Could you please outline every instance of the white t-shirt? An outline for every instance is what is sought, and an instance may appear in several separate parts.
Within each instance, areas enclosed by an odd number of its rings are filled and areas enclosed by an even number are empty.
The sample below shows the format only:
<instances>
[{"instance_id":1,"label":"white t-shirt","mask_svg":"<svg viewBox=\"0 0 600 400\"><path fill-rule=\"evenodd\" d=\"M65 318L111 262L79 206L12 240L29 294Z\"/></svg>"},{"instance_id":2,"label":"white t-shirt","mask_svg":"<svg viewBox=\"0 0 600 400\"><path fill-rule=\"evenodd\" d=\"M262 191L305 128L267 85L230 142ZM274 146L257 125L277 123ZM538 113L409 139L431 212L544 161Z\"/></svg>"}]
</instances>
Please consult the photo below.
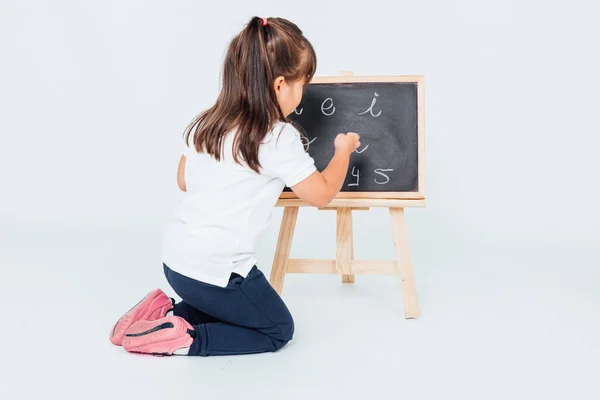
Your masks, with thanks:
<instances>
[{"instance_id":1,"label":"white t-shirt","mask_svg":"<svg viewBox=\"0 0 600 400\"><path fill-rule=\"evenodd\" d=\"M231 132L225 137L223 157L219 162L206 153L197 153L190 136L191 147L185 145L184 154L187 158L185 169L186 191L176 211L174 219L166 225L163 240L163 262L171 269L185 276L207 283L223 287L227 285L232 271L245 277L256 263L254 247L255 240L268 224L275 205L285 185L290 187L300 182L316 171L313 159L305 150L299 133L291 124L280 122L266 136L259 148L260 175L247 166L234 163L232 152L232 146L235 132Z\"/></svg>"}]
</instances>

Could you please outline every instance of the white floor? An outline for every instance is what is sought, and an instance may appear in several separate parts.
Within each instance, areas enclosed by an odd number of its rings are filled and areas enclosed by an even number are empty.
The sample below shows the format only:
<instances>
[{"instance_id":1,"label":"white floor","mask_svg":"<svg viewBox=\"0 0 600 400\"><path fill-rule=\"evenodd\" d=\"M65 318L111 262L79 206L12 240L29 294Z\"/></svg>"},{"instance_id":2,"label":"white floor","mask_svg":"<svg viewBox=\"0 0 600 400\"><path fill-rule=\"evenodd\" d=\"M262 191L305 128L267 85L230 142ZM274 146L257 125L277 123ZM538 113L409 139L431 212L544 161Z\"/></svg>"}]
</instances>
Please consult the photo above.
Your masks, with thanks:
<instances>
[{"instance_id":1,"label":"white floor","mask_svg":"<svg viewBox=\"0 0 600 400\"><path fill-rule=\"evenodd\" d=\"M78 223L18 223L0 225L0 294L1 306L0 399L233 399L599 399L600 366L600 261L592 243L568 243L542 239L529 243L454 238L444 246L413 243L413 256L422 316L416 320L404 320L399 281L392 277L358 276L354 285L342 285L338 276L288 275L283 295L295 317L297 329L295 338L285 349L275 354L211 358L174 357L162 358L129 354L108 342L108 333L115 320L150 289L158 286L168 289L160 271L160 223L88 222ZM268 276L271 265L261 266Z\"/></svg>"}]
</instances>

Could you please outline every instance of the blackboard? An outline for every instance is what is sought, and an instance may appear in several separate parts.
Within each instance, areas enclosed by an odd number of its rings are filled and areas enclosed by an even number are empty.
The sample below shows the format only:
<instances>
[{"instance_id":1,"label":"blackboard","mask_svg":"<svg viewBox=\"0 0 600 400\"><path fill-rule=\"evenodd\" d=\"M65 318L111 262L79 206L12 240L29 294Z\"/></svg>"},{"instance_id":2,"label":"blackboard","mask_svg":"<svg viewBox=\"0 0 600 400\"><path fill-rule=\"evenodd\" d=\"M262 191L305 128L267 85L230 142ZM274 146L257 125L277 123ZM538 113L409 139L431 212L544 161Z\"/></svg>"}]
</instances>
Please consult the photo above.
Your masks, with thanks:
<instances>
[{"instance_id":1,"label":"blackboard","mask_svg":"<svg viewBox=\"0 0 600 400\"><path fill-rule=\"evenodd\" d=\"M358 132L361 137L361 146L351 156L349 170L340 194L349 197L359 197L361 193L387 193L389 197L401 197L420 198L420 184L423 150L418 147L423 143L420 134L422 119L421 93L420 80L401 79L403 81L378 82L358 81L362 77L352 77L350 82L327 82L328 78L324 78L318 83L312 82L305 90L301 103L289 117L305 136L304 142L308 152L314 158L317 169L323 171L334 154L333 143L336 135L341 132Z\"/></svg>"}]
</instances>

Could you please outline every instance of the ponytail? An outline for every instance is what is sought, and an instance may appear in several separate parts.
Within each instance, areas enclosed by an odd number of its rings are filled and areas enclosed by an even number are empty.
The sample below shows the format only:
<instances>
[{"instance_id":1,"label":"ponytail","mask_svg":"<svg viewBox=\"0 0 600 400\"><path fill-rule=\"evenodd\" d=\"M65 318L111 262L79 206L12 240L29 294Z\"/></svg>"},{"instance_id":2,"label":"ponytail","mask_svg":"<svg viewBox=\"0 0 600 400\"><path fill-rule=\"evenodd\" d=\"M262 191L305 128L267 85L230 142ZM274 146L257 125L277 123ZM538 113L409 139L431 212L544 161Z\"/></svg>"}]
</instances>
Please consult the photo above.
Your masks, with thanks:
<instances>
[{"instance_id":1,"label":"ponytail","mask_svg":"<svg viewBox=\"0 0 600 400\"><path fill-rule=\"evenodd\" d=\"M223 85L217 100L213 106L199 115L187 128L185 132L186 142L192 134L197 152L205 152L221 161L225 134L235 129L237 133L233 145L233 158L238 164L244 162L254 171L259 172L258 149L266 135L277 122L289 122L279 106L273 85L275 78L282 76L290 83L304 78L308 83L316 71L316 58L313 47L296 25L282 18L267 18L253 17L247 25L230 43L223 65Z\"/></svg>"}]
</instances>

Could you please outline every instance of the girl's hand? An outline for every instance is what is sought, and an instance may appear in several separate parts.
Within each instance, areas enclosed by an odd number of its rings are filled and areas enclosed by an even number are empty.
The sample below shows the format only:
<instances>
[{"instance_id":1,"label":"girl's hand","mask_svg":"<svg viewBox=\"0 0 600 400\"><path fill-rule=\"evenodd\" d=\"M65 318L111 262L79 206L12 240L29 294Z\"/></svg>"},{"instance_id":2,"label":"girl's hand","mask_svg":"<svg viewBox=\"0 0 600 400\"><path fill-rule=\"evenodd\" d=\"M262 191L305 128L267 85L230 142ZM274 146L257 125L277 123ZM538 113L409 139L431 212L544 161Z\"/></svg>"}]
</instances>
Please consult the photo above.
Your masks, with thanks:
<instances>
[{"instance_id":1,"label":"girl's hand","mask_svg":"<svg viewBox=\"0 0 600 400\"><path fill-rule=\"evenodd\" d=\"M360 146L360 137L357 133L349 132L347 134L341 133L336 136L334 143L335 151L350 155L354 150Z\"/></svg>"}]
</instances>

